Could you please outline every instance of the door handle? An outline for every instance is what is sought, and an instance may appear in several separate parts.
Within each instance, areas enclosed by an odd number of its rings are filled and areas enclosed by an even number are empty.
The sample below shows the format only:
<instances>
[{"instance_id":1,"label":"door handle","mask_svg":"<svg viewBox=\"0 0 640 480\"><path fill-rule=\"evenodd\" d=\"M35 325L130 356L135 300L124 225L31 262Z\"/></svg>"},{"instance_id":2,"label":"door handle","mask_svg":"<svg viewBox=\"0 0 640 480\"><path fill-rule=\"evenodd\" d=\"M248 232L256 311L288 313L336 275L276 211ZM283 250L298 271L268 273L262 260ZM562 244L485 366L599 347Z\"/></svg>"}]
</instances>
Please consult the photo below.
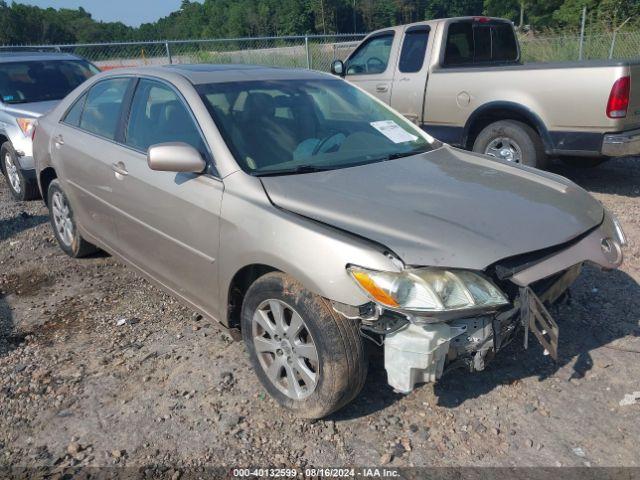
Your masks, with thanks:
<instances>
[{"instance_id":1,"label":"door handle","mask_svg":"<svg viewBox=\"0 0 640 480\"><path fill-rule=\"evenodd\" d=\"M111 166L112 169L116 174L117 177L119 175L124 176L128 175L128 172L123 162L116 162L118 163L113 163Z\"/></svg>"},{"instance_id":2,"label":"door handle","mask_svg":"<svg viewBox=\"0 0 640 480\"><path fill-rule=\"evenodd\" d=\"M380 84L376 85L376 91L379 92L387 92L388 90L388 85L386 84Z\"/></svg>"},{"instance_id":3,"label":"door handle","mask_svg":"<svg viewBox=\"0 0 640 480\"><path fill-rule=\"evenodd\" d=\"M54 145L58 148L60 148L63 144L64 146L64 140L62 135L57 135L54 140Z\"/></svg>"}]
</instances>

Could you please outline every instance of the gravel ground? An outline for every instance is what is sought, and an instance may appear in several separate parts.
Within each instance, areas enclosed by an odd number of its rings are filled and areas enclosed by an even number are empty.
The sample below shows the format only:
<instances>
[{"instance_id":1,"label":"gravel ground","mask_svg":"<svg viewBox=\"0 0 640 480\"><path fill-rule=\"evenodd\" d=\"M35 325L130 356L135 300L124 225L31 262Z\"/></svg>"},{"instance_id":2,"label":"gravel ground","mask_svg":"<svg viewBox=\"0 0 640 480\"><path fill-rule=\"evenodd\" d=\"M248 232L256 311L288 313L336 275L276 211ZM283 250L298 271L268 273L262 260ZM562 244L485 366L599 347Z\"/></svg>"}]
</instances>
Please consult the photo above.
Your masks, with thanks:
<instances>
[{"instance_id":1,"label":"gravel ground","mask_svg":"<svg viewBox=\"0 0 640 480\"><path fill-rule=\"evenodd\" d=\"M68 259L57 247L42 202L13 203L4 182L0 184L0 466L124 465L170 473L197 466L278 466L303 467L362 465L417 466L638 466L640 462L640 402L624 396L640 390L640 286L640 172L637 159L616 160L591 170L556 169L591 192L620 217L630 241L622 270L608 273L588 267L572 289L572 302L554 312L560 326L560 359L556 365L535 344L526 352L514 341L483 373L450 372L435 386L426 385L405 396L394 394L386 384L380 358L374 358L365 390L353 403L325 421L297 420L281 410L265 393L250 369L243 345L212 324L197 317L113 258L103 255L81 260Z\"/></svg>"}]
</instances>

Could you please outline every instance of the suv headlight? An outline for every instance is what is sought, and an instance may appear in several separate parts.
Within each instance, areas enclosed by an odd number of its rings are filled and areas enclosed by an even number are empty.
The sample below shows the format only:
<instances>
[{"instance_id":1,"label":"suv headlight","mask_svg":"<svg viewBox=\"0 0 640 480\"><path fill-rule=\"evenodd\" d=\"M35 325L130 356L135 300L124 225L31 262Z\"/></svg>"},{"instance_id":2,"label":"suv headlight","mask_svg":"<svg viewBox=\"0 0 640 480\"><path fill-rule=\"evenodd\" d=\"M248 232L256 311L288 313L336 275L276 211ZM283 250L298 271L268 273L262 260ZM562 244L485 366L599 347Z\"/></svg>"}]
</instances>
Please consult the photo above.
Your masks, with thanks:
<instances>
[{"instance_id":1,"label":"suv headlight","mask_svg":"<svg viewBox=\"0 0 640 480\"><path fill-rule=\"evenodd\" d=\"M393 309L427 312L440 312L461 310L482 307L494 307L510 303L505 295L485 277L471 271L435 268L408 269L401 272L390 272L370 270L357 266L347 266L348 272L364 292L374 301L383 306Z\"/></svg>"},{"instance_id":2,"label":"suv headlight","mask_svg":"<svg viewBox=\"0 0 640 480\"><path fill-rule=\"evenodd\" d=\"M606 210L610 217L614 226L616 235L618 241L621 246L627 246L627 241L626 236L618 219L616 215L609 210Z\"/></svg>"}]
</instances>

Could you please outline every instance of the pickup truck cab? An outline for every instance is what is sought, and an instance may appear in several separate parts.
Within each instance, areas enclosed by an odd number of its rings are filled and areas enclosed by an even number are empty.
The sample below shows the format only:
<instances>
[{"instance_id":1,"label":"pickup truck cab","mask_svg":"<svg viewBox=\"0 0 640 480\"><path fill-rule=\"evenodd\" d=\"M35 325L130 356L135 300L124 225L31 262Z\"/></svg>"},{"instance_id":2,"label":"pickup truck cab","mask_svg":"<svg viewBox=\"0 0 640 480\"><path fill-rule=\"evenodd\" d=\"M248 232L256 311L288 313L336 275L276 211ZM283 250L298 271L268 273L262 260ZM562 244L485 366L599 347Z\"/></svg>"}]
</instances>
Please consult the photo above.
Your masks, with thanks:
<instances>
[{"instance_id":1,"label":"pickup truck cab","mask_svg":"<svg viewBox=\"0 0 640 480\"><path fill-rule=\"evenodd\" d=\"M383 29L368 35L344 62L336 60L331 71L376 96L438 139L455 146L540 168L545 167L549 156L558 156L570 163L593 165L608 157L640 154L640 64L626 61L593 61L527 64L521 64L519 47L512 22L502 19L483 17L462 17L435 20Z\"/></svg>"}]
</instances>

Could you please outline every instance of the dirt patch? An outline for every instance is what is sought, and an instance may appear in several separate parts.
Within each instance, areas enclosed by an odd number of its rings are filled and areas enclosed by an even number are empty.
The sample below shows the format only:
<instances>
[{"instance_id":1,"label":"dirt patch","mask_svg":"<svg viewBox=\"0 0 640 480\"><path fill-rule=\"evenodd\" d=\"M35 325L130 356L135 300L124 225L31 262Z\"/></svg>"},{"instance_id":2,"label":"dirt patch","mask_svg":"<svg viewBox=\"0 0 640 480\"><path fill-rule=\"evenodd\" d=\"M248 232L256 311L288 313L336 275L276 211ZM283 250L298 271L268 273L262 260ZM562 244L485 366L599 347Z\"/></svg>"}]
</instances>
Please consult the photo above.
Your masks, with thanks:
<instances>
[{"instance_id":1,"label":"dirt patch","mask_svg":"<svg viewBox=\"0 0 640 480\"><path fill-rule=\"evenodd\" d=\"M38 269L32 269L17 273L7 274L0 276L0 296L12 294L26 297L35 295L39 293L41 289L53 285L54 278L48 274Z\"/></svg>"}]
</instances>

